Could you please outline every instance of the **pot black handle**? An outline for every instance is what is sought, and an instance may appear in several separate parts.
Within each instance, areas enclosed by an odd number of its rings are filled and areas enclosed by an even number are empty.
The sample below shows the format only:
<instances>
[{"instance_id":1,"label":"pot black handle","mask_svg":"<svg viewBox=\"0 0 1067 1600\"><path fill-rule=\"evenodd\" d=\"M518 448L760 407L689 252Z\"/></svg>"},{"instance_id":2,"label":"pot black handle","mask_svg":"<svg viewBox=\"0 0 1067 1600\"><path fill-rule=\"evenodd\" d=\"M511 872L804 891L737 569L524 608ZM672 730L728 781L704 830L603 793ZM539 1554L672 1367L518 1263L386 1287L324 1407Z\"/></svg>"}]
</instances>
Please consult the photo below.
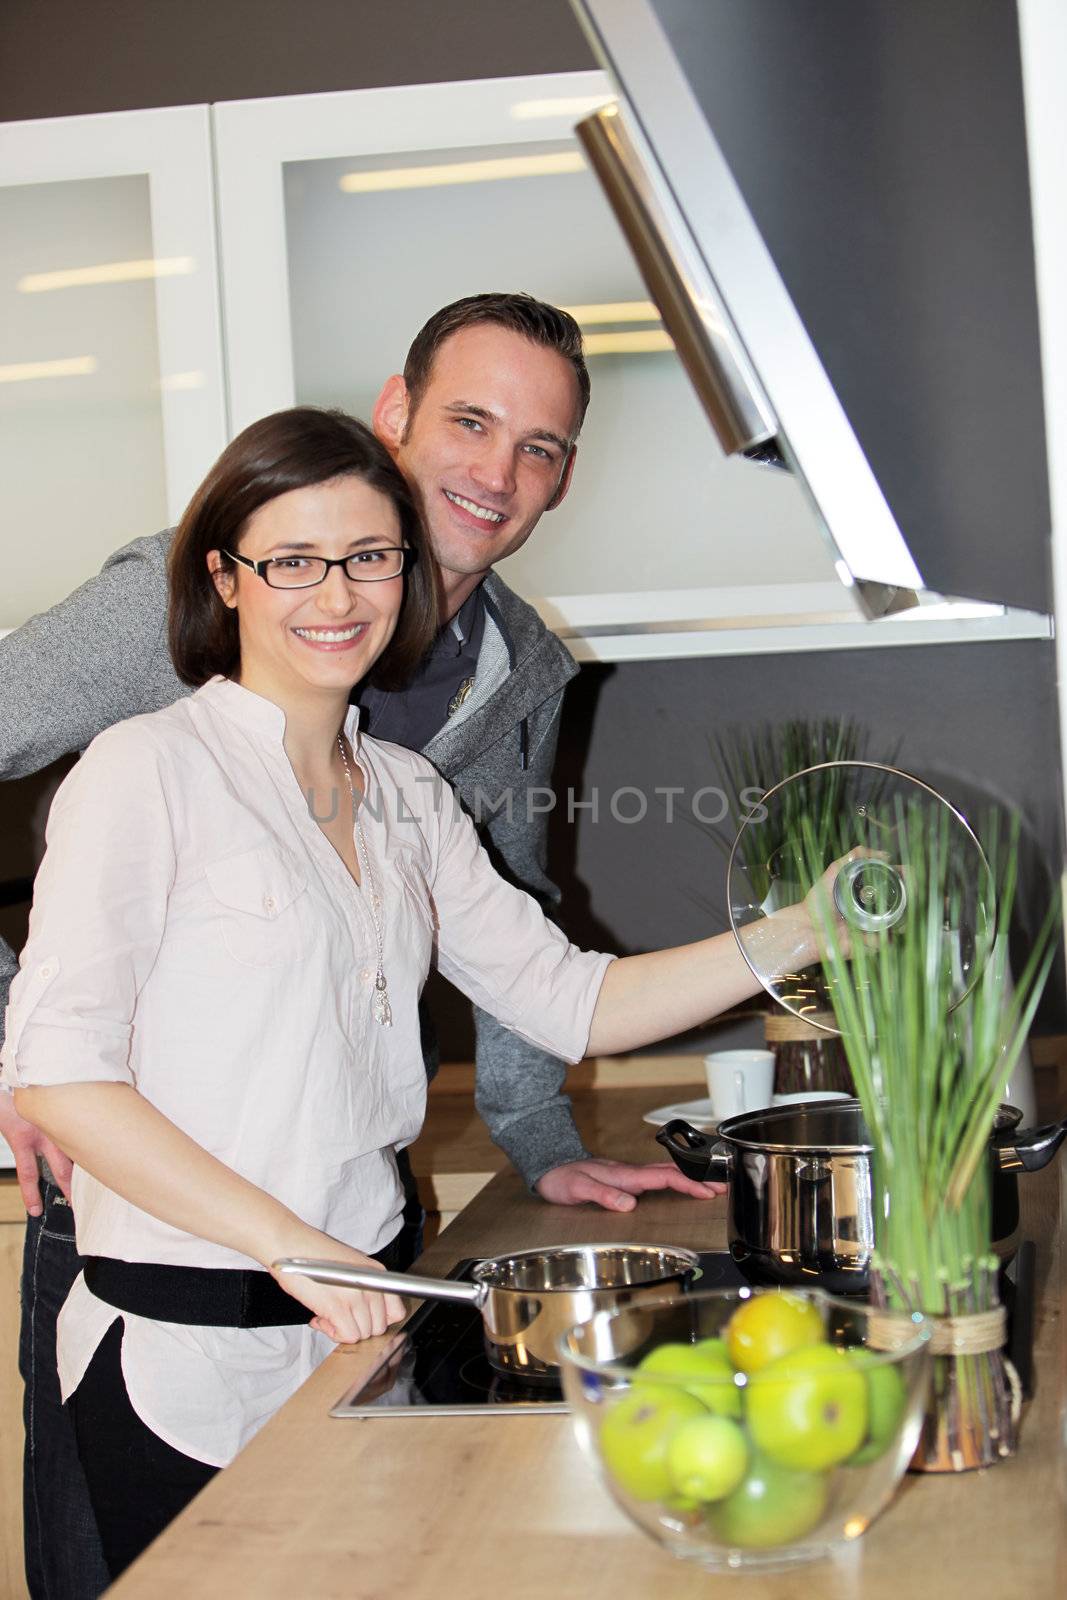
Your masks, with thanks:
<instances>
[{"instance_id":1,"label":"pot black handle","mask_svg":"<svg viewBox=\"0 0 1067 1600\"><path fill-rule=\"evenodd\" d=\"M696 1181L729 1182L732 1175L733 1159L729 1147L722 1141L710 1139L683 1119L673 1119L658 1130L654 1137L667 1151L675 1163L686 1176Z\"/></svg>"},{"instance_id":2,"label":"pot black handle","mask_svg":"<svg viewBox=\"0 0 1067 1600\"><path fill-rule=\"evenodd\" d=\"M1067 1119L1061 1122L1009 1136L1010 1142L996 1144L995 1152L1000 1171L1033 1172L1042 1169L1050 1162L1067 1136Z\"/></svg>"}]
</instances>

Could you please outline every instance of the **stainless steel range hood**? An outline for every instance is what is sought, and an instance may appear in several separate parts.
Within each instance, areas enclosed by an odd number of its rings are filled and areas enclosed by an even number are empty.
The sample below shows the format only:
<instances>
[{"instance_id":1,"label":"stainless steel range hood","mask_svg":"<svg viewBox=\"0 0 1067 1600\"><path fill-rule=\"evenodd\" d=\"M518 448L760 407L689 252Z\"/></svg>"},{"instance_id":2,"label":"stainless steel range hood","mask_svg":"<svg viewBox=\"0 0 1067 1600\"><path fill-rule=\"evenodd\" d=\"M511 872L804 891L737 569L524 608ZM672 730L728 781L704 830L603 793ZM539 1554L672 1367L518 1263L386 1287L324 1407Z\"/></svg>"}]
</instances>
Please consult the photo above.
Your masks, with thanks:
<instances>
[{"instance_id":1,"label":"stainless steel range hood","mask_svg":"<svg viewBox=\"0 0 1067 1600\"><path fill-rule=\"evenodd\" d=\"M925 0L921 3L845 0L572 0L600 61L618 88L619 100L577 129L724 451L793 471L807 490L833 551L837 570L862 611L873 618L911 605L918 589L1050 612L1049 503L1017 16L1011 0Z\"/></svg>"}]
</instances>

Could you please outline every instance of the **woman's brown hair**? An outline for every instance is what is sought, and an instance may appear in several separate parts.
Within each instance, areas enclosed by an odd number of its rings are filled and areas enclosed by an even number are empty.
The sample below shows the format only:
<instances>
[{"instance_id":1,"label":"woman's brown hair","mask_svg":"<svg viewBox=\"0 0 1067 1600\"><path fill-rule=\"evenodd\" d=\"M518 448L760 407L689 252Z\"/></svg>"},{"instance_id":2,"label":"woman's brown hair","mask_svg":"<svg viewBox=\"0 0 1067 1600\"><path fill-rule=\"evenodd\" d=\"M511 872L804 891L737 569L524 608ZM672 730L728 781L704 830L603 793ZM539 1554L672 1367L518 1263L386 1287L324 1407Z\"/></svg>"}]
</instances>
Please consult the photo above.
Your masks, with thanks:
<instances>
[{"instance_id":1,"label":"woman's brown hair","mask_svg":"<svg viewBox=\"0 0 1067 1600\"><path fill-rule=\"evenodd\" d=\"M241 662L237 614L223 603L206 564L209 550L236 550L249 516L279 495L347 476L358 477L391 501L397 513L402 541L410 546L415 558L407 573L400 615L393 637L371 672L373 683L387 689L403 686L428 649L438 627L438 586L436 566L428 546L413 493L383 445L364 424L338 410L296 407L256 421L231 441L194 494L176 532L168 560L169 591L168 639L177 675L195 688L215 675L232 676ZM222 567L236 572L236 564L223 555Z\"/></svg>"}]
</instances>

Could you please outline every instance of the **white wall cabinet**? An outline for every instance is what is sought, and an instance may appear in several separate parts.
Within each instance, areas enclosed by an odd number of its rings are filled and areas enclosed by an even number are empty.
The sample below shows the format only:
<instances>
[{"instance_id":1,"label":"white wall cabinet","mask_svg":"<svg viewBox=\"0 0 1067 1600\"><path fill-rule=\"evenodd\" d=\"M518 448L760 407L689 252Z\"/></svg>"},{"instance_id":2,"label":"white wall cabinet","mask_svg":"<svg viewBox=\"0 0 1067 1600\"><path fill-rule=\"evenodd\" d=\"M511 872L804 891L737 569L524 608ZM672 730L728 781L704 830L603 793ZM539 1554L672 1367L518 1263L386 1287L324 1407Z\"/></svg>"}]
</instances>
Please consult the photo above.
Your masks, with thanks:
<instances>
[{"instance_id":1,"label":"white wall cabinet","mask_svg":"<svg viewBox=\"0 0 1067 1600\"><path fill-rule=\"evenodd\" d=\"M0 129L0 509L4 532L4 582L0 590L0 627L11 627L65 596L119 545L176 519L197 482L227 438L220 330L209 107L202 106L8 124Z\"/></svg>"},{"instance_id":2,"label":"white wall cabinet","mask_svg":"<svg viewBox=\"0 0 1067 1600\"><path fill-rule=\"evenodd\" d=\"M21 415L3 450L5 521L16 577L0 619L7 626L66 592L122 541L172 520L226 437L264 413L301 402L341 405L365 417L385 376L401 368L409 342L429 313L453 298L491 288L521 288L574 310L585 328L593 392L571 495L500 570L582 659L618 660L1048 634L1048 619L999 612L924 615L869 624L858 621L799 486L785 474L722 457L572 130L576 118L609 96L599 72L402 87L8 126L0 143L0 209L6 253L0 369L91 356L94 371L0 383L0 408ZM30 294L18 286L29 275L144 258L157 269L144 279L83 281ZM29 549L15 553L19 526L59 541L61 560L46 578ZM70 466L42 488L39 467L62 438L74 452Z\"/></svg>"}]
</instances>

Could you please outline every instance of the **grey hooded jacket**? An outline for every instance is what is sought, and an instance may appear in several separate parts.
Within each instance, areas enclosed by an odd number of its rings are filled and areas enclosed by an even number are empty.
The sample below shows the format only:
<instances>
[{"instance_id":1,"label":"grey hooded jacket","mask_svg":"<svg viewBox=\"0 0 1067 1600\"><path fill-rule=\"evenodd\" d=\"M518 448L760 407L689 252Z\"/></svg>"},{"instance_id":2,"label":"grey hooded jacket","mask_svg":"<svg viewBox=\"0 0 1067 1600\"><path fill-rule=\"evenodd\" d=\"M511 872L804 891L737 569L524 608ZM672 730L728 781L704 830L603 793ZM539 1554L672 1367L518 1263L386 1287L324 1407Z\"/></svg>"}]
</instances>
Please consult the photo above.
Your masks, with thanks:
<instances>
[{"instance_id":1,"label":"grey hooded jacket","mask_svg":"<svg viewBox=\"0 0 1067 1600\"><path fill-rule=\"evenodd\" d=\"M160 709L191 691L176 677L166 644L166 558L172 535L169 531L131 542L113 555L97 575L56 606L0 640L0 780L24 776L86 746L104 728L131 716ZM578 670L569 654L528 605L492 573L485 581L486 627L473 690L462 708L426 746L425 752L454 787L477 822L498 869L550 909L559 895L545 873L547 820L543 797L551 781L564 686ZM564 1064L511 1034L487 1014L476 1009L476 1102L493 1138L531 1185L550 1168L586 1155L563 1090ZM8 987L18 964L12 950L0 939L0 1041Z\"/></svg>"}]
</instances>

